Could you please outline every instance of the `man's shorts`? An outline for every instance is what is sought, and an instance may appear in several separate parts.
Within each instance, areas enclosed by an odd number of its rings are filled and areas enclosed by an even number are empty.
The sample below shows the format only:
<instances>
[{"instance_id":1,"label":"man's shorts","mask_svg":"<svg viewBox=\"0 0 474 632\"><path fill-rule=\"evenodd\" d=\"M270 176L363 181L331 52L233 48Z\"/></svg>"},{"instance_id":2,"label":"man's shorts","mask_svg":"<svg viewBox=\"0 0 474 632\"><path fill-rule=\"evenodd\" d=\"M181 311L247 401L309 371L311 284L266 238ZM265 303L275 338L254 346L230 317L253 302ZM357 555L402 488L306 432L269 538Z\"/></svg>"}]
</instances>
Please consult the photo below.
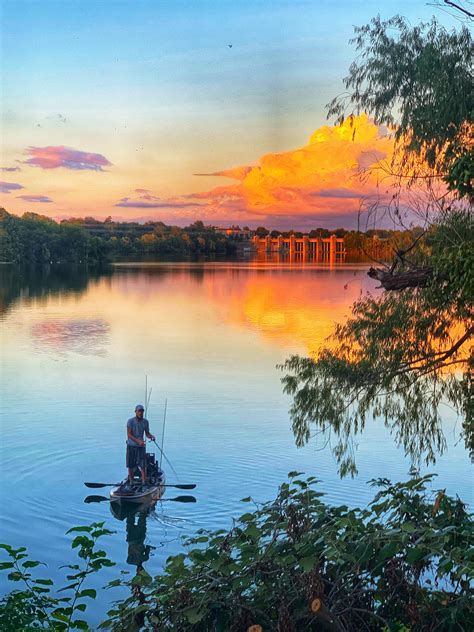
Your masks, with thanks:
<instances>
[{"instance_id":1,"label":"man's shorts","mask_svg":"<svg viewBox=\"0 0 474 632\"><path fill-rule=\"evenodd\" d=\"M145 459L146 451L145 447L137 446L131 446L127 444L126 453L126 467L129 468L136 468L134 467L145 468Z\"/></svg>"}]
</instances>

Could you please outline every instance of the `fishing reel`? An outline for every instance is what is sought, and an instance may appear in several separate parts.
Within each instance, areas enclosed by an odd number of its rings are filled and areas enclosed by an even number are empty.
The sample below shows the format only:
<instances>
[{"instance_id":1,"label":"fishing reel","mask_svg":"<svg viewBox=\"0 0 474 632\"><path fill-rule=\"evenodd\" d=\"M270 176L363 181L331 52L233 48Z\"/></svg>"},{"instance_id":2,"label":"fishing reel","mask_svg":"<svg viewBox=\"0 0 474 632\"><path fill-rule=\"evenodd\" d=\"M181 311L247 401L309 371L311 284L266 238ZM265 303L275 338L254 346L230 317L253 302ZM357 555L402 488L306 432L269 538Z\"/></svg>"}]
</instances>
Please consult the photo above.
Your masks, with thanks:
<instances>
[{"instance_id":1,"label":"fishing reel","mask_svg":"<svg viewBox=\"0 0 474 632\"><path fill-rule=\"evenodd\" d=\"M155 483L159 483L163 476L163 472L159 466L154 453L146 453L146 466L147 478L150 482Z\"/></svg>"}]
</instances>

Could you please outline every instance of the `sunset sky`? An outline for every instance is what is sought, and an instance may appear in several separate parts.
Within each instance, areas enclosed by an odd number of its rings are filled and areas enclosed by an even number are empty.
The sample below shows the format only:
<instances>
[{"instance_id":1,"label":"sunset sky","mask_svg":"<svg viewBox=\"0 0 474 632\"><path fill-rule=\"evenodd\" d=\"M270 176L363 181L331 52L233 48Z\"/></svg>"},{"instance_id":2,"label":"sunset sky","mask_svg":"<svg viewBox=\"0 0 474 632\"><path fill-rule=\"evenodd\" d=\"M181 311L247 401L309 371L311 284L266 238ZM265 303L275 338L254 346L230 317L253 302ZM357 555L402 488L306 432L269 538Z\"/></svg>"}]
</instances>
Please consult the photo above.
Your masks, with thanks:
<instances>
[{"instance_id":1,"label":"sunset sky","mask_svg":"<svg viewBox=\"0 0 474 632\"><path fill-rule=\"evenodd\" d=\"M357 171L391 155L391 141L385 129L379 129L365 116L355 121L355 127L334 128L326 118L325 104L343 90L342 80L355 53L349 42L354 25L361 25L380 12L384 19L400 12L414 23L433 14L448 27L455 24L454 18L420 0L376 2L372 0L253 1L156 0L0 0L3 84L0 204L14 214L32 211L57 218L88 215L100 218L158 220L183 226L199 218L208 224L266 225L271 228L354 227L361 198L384 196L375 175L361 183Z\"/></svg>"}]
</instances>

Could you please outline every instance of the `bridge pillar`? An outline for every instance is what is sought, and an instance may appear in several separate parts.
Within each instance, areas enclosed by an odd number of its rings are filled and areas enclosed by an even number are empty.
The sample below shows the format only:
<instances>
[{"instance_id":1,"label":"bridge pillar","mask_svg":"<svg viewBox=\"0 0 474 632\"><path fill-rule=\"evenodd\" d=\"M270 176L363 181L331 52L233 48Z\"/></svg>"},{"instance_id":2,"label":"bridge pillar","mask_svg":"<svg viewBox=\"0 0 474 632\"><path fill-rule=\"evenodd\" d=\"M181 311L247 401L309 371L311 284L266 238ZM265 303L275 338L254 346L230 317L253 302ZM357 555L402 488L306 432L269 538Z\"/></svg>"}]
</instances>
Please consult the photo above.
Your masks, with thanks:
<instances>
[{"instance_id":1,"label":"bridge pillar","mask_svg":"<svg viewBox=\"0 0 474 632\"><path fill-rule=\"evenodd\" d=\"M307 259L309 250L309 237L306 235L304 235L303 238L303 258L306 259Z\"/></svg>"},{"instance_id":2,"label":"bridge pillar","mask_svg":"<svg viewBox=\"0 0 474 632\"><path fill-rule=\"evenodd\" d=\"M292 256L296 253L295 252L296 239L293 233L291 236L290 234L290 256Z\"/></svg>"},{"instance_id":3,"label":"bridge pillar","mask_svg":"<svg viewBox=\"0 0 474 632\"><path fill-rule=\"evenodd\" d=\"M336 258L336 242L337 238L335 234L330 236L329 249L329 256L330 262L334 262Z\"/></svg>"},{"instance_id":4,"label":"bridge pillar","mask_svg":"<svg viewBox=\"0 0 474 632\"><path fill-rule=\"evenodd\" d=\"M268 234L265 238L265 246L267 251L271 251L272 241L270 236Z\"/></svg>"},{"instance_id":5,"label":"bridge pillar","mask_svg":"<svg viewBox=\"0 0 474 632\"><path fill-rule=\"evenodd\" d=\"M316 238L315 247L315 258L317 262L321 257L321 238L317 237L319 238Z\"/></svg>"},{"instance_id":6,"label":"bridge pillar","mask_svg":"<svg viewBox=\"0 0 474 632\"><path fill-rule=\"evenodd\" d=\"M282 235L278 235L277 240L277 245L278 251L282 251L283 249L283 237Z\"/></svg>"}]
</instances>

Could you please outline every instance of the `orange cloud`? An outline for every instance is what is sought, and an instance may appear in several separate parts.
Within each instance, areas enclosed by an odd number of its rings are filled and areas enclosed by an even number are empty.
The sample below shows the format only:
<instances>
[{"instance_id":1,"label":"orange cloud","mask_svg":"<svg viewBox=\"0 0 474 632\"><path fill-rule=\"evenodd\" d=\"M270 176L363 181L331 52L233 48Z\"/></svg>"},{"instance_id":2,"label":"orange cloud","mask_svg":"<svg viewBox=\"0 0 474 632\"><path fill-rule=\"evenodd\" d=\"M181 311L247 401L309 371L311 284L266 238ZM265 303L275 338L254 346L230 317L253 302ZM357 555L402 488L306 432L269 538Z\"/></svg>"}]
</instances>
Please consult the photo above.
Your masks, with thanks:
<instances>
[{"instance_id":1,"label":"orange cloud","mask_svg":"<svg viewBox=\"0 0 474 632\"><path fill-rule=\"evenodd\" d=\"M226 177L237 180L244 180L247 175L252 169L252 167L242 166L231 169L223 170L211 173L197 173L193 175L200 176L221 176Z\"/></svg>"},{"instance_id":2,"label":"orange cloud","mask_svg":"<svg viewBox=\"0 0 474 632\"><path fill-rule=\"evenodd\" d=\"M190 197L207 200L206 210L219 216L230 211L245 213L252 217L281 218L293 217L297 218L352 214L358 209L360 198L380 197L376 172L367 175L361 180L361 171L392 155L393 141L385 128L377 126L365 114L347 119L343 124L334 127L324 126L313 133L307 145L287 152L264 155L255 166L243 166L208 174L238 179L238 184L217 187L207 192L191 195Z\"/></svg>"}]
</instances>

